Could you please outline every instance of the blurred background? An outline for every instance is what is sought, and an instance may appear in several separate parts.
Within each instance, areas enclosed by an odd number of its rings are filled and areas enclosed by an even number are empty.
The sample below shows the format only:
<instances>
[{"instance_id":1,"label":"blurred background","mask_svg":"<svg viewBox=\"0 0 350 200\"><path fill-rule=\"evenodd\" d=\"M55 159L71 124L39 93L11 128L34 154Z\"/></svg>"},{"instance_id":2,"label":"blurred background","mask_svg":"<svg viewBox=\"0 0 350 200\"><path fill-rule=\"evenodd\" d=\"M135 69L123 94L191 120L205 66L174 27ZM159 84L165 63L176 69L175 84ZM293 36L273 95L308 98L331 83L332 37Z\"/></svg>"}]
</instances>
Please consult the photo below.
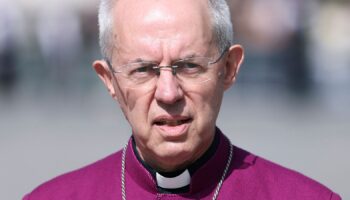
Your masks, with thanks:
<instances>
[{"instance_id":1,"label":"blurred background","mask_svg":"<svg viewBox=\"0 0 350 200\"><path fill-rule=\"evenodd\" d=\"M241 69L236 85L226 92L221 113L218 120L218 125L229 137L234 144L275 162L296 170L321 182L340 194L345 199L350 199L350 191L347 183L350 178L350 162L348 154L350 150L350 37L350 0L272 0L268 1L250 0L230 0L234 25L236 42L244 45L246 52L246 60ZM0 200L17 200L41 183L63 173L83 166L117 151L125 144L130 134L130 129L117 105L110 97L91 67L92 60L100 58L98 43L97 11L98 1L68 0L53 0L49 2L41 0L0 0L0 183Z\"/></svg>"}]
</instances>

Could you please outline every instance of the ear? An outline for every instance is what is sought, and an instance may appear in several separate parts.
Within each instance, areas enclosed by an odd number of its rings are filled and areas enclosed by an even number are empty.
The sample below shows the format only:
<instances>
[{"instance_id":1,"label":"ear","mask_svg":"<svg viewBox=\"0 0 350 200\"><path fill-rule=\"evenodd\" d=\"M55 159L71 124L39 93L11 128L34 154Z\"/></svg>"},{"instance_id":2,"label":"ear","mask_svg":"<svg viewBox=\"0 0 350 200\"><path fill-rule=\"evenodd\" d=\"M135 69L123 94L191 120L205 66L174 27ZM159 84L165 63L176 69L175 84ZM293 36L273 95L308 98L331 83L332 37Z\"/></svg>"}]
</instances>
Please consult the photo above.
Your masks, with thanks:
<instances>
[{"instance_id":1,"label":"ear","mask_svg":"<svg viewBox=\"0 0 350 200\"><path fill-rule=\"evenodd\" d=\"M232 86L235 81L241 65L243 63L244 57L244 51L242 46L240 45L234 45L229 48L227 58L225 70L224 89L226 90Z\"/></svg>"},{"instance_id":2,"label":"ear","mask_svg":"<svg viewBox=\"0 0 350 200\"><path fill-rule=\"evenodd\" d=\"M110 95L115 99L116 99L116 92L113 83L113 77L109 69L107 62L103 60L97 60L93 63L93 67L95 71L106 87Z\"/></svg>"}]
</instances>

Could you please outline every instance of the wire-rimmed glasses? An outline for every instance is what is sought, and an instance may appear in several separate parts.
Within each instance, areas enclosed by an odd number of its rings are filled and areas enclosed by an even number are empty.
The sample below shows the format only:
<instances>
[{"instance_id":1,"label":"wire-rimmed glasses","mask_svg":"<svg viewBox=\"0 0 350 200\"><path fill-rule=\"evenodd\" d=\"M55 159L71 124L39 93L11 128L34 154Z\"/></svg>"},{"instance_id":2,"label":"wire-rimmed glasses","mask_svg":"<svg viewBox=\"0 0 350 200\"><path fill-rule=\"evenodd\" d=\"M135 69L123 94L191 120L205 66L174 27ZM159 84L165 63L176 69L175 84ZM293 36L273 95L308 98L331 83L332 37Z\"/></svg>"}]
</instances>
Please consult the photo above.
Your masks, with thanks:
<instances>
[{"instance_id":1,"label":"wire-rimmed glasses","mask_svg":"<svg viewBox=\"0 0 350 200\"><path fill-rule=\"evenodd\" d=\"M220 61L224 54L227 52L228 48L225 49L216 60L206 57L191 57L174 61L171 65L164 66L160 66L159 63L145 61L141 61L131 62L125 65L113 66L111 62L107 58L106 61L111 71L114 73L122 75L125 79L125 87L130 88L137 88L152 87L155 85L155 81L160 74L162 70L170 70L180 83L189 84L200 84L204 82L209 81L213 77L213 73L211 73L210 66Z\"/></svg>"}]
</instances>

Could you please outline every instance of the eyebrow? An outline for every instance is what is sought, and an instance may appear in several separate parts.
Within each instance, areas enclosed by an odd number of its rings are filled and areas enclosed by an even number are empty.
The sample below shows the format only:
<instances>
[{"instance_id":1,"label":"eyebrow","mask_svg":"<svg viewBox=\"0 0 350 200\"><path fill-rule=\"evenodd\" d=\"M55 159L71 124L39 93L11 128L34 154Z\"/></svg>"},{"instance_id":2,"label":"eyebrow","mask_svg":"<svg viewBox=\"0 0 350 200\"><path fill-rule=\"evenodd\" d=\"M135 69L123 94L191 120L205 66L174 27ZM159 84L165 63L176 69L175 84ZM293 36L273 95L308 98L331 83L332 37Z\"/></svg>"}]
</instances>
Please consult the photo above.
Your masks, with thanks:
<instances>
[{"instance_id":1,"label":"eyebrow","mask_svg":"<svg viewBox=\"0 0 350 200\"><path fill-rule=\"evenodd\" d=\"M182 58L176 60L182 60L196 57L202 57L200 56L195 53L188 55Z\"/></svg>"},{"instance_id":2,"label":"eyebrow","mask_svg":"<svg viewBox=\"0 0 350 200\"><path fill-rule=\"evenodd\" d=\"M131 60L126 63L138 63L142 62L153 63L158 63L156 61L146 60L141 58L138 58Z\"/></svg>"},{"instance_id":3,"label":"eyebrow","mask_svg":"<svg viewBox=\"0 0 350 200\"><path fill-rule=\"evenodd\" d=\"M147 63L159 63L159 61L152 60L148 60L141 58L137 58L133 59L127 62L127 64L134 63L146 62ZM174 62L184 60L197 57L204 57L206 56L202 56L195 53L190 54L183 57L176 59L171 62Z\"/></svg>"}]
</instances>

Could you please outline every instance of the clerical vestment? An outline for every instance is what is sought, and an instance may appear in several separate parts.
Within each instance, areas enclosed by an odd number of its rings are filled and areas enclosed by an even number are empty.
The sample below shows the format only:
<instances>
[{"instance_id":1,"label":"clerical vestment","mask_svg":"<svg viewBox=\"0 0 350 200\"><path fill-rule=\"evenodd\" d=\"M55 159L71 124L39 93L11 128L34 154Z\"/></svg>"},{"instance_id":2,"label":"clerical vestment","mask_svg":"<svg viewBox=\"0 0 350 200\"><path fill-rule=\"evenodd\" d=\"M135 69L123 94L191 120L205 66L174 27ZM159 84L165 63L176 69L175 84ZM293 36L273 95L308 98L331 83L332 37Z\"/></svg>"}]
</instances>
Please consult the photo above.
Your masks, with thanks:
<instances>
[{"instance_id":1,"label":"clerical vestment","mask_svg":"<svg viewBox=\"0 0 350 200\"><path fill-rule=\"evenodd\" d=\"M232 160L218 195L217 199L224 200L335 200L341 200L340 196L319 183L297 172L287 169L241 149L237 147L233 146L233 153ZM156 178L138 158L132 143L132 139L130 140L125 156L125 195L128 200L142 199L173 200L196 199L203 199L208 200L212 198L223 173L228 160L231 145L228 139L217 129L218 144L213 153L205 162L200 164L190 175L190 182L186 191L173 193L168 191L161 190L157 184ZM23 200L118 200L122 199L122 185L121 181L122 169L122 150L97 162L72 172L62 175L43 184L29 194L25 196Z\"/></svg>"}]
</instances>

